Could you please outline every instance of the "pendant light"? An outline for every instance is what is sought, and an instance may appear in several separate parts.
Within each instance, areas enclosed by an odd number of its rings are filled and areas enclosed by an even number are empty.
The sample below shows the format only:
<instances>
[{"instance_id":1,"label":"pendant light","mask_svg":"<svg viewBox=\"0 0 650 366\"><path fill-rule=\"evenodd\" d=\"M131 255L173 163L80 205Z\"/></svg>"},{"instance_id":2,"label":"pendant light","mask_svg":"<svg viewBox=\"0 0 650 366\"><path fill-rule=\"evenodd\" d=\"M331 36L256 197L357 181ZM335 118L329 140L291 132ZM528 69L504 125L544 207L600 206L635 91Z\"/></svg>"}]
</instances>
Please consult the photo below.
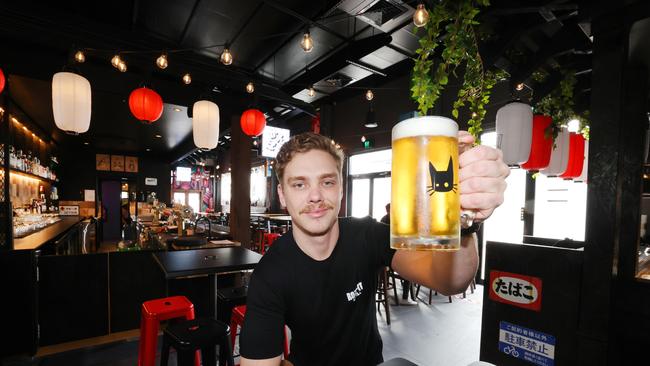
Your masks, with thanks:
<instances>
[{"instance_id":1,"label":"pendant light","mask_svg":"<svg viewBox=\"0 0 650 366\"><path fill-rule=\"evenodd\" d=\"M580 175L576 178L575 177L574 181L579 182L588 182L588 176L589 148L589 141L585 139L584 152L584 161L582 171Z\"/></svg>"},{"instance_id":2,"label":"pendant light","mask_svg":"<svg viewBox=\"0 0 650 366\"><path fill-rule=\"evenodd\" d=\"M551 117L543 115L534 115L533 122L532 141L531 141L529 157L527 161L521 165L522 168L528 170L538 170L546 168L549 164L550 160L551 152L553 145L553 139L546 136L546 129L551 125L552 121Z\"/></svg>"},{"instance_id":3,"label":"pendant light","mask_svg":"<svg viewBox=\"0 0 650 366\"><path fill-rule=\"evenodd\" d=\"M310 97L314 97L315 93L315 89L312 87L311 86L308 90L308 94Z\"/></svg>"},{"instance_id":4,"label":"pendant light","mask_svg":"<svg viewBox=\"0 0 650 366\"><path fill-rule=\"evenodd\" d=\"M0 93L2 93L4 89L6 81L5 78L5 76L1 68L0 69Z\"/></svg>"},{"instance_id":5,"label":"pendant light","mask_svg":"<svg viewBox=\"0 0 650 366\"><path fill-rule=\"evenodd\" d=\"M52 104L54 120L57 127L69 134L79 134L88 131L90 123L91 111L91 87L89 81L83 77L77 74L69 72L60 72L53 75L52 83Z\"/></svg>"},{"instance_id":6,"label":"pendant light","mask_svg":"<svg viewBox=\"0 0 650 366\"><path fill-rule=\"evenodd\" d=\"M567 167L569 158L570 138L570 134L566 128L562 128L555 140L555 147L552 151L550 161L548 167L540 171L543 174L550 177L555 177L564 173Z\"/></svg>"},{"instance_id":7,"label":"pendant light","mask_svg":"<svg viewBox=\"0 0 650 366\"><path fill-rule=\"evenodd\" d=\"M374 94L372 90L368 89L365 94L365 98L369 101L373 100L374 98Z\"/></svg>"},{"instance_id":8,"label":"pendant light","mask_svg":"<svg viewBox=\"0 0 650 366\"><path fill-rule=\"evenodd\" d=\"M225 65L231 65L233 61L233 57L229 50L230 49L226 47L223 51L220 58L221 63Z\"/></svg>"},{"instance_id":9,"label":"pendant light","mask_svg":"<svg viewBox=\"0 0 650 366\"><path fill-rule=\"evenodd\" d=\"M161 117L163 110L163 101L159 94L153 90L145 87L141 87L132 91L129 97L129 107L133 115L142 122L149 124L154 122Z\"/></svg>"},{"instance_id":10,"label":"pendant light","mask_svg":"<svg viewBox=\"0 0 650 366\"><path fill-rule=\"evenodd\" d=\"M163 53L156 59L156 65L161 69L166 69L168 66L168 62L167 55Z\"/></svg>"},{"instance_id":11,"label":"pendant light","mask_svg":"<svg viewBox=\"0 0 650 366\"><path fill-rule=\"evenodd\" d=\"M309 53L313 50L313 39L312 39L309 31L306 31L303 35L303 37L300 44L304 52Z\"/></svg>"},{"instance_id":12,"label":"pendant light","mask_svg":"<svg viewBox=\"0 0 650 366\"><path fill-rule=\"evenodd\" d=\"M112 66L116 68L118 68L121 61L121 58L119 54L116 54L112 57L111 62Z\"/></svg>"},{"instance_id":13,"label":"pendant light","mask_svg":"<svg viewBox=\"0 0 650 366\"><path fill-rule=\"evenodd\" d=\"M75 61L79 63L84 63L85 61L85 55L83 51L82 50L78 50L75 54L74 57Z\"/></svg>"},{"instance_id":14,"label":"pendant light","mask_svg":"<svg viewBox=\"0 0 650 366\"><path fill-rule=\"evenodd\" d=\"M266 118L262 112L256 109L247 109L242 115L240 119L240 125L243 132L247 135L253 137L261 135L266 125Z\"/></svg>"},{"instance_id":15,"label":"pendant light","mask_svg":"<svg viewBox=\"0 0 650 366\"><path fill-rule=\"evenodd\" d=\"M189 85L192 81L191 75L189 73L185 73L187 74L183 75L182 80L184 84Z\"/></svg>"},{"instance_id":16,"label":"pendant light","mask_svg":"<svg viewBox=\"0 0 650 366\"><path fill-rule=\"evenodd\" d=\"M413 20L414 24L418 27L422 27L425 26L429 19L429 15L424 5L425 4L419 3L421 4L418 4L417 8L413 15Z\"/></svg>"},{"instance_id":17,"label":"pendant light","mask_svg":"<svg viewBox=\"0 0 650 366\"><path fill-rule=\"evenodd\" d=\"M559 176L562 178L569 179L573 179L579 177L582 172L585 159L585 140L581 133L570 133L570 140L569 155L567 167L565 171Z\"/></svg>"},{"instance_id":18,"label":"pendant light","mask_svg":"<svg viewBox=\"0 0 650 366\"><path fill-rule=\"evenodd\" d=\"M533 123L533 115L531 106L527 104L519 102L513 102L505 105L497 111L496 118L497 147L503 151L503 161L508 165L518 165L527 161L529 157L531 148Z\"/></svg>"},{"instance_id":19,"label":"pendant light","mask_svg":"<svg viewBox=\"0 0 650 366\"><path fill-rule=\"evenodd\" d=\"M250 94L254 92L255 88L253 83L252 82L248 82L246 85L246 92Z\"/></svg>"}]
</instances>

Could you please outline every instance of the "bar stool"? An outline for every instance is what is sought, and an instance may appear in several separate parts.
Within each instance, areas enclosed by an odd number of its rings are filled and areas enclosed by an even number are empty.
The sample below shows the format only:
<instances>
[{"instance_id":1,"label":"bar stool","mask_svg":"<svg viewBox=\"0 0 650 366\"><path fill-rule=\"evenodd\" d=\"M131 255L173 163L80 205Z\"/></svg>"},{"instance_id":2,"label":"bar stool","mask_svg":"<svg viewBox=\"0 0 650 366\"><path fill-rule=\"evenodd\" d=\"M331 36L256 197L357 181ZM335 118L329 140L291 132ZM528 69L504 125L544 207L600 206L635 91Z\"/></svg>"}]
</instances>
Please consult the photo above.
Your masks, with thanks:
<instances>
[{"instance_id":1,"label":"bar stool","mask_svg":"<svg viewBox=\"0 0 650 366\"><path fill-rule=\"evenodd\" d=\"M169 297L151 300L147 301L142 304L139 348L138 366L155 366L158 334L161 321L177 318L184 318L188 320L194 319L195 315L194 310L194 305L184 296ZM194 365L199 366L199 360L197 357Z\"/></svg>"},{"instance_id":2,"label":"bar stool","mask_svg":"<svg viewBox=\"0 0 650 366\"><path fill-rule=\"evenodd\" d=\"M216 352L215 347L219 345L219 365L235 366L229 337L230 331L229 327L224 323L212 318L199 318L197 319L182 321L169 326L164 330L163 345L161 356L161 366L167 366L171 346L177 351L177 366L192 366L197 351L201 351L202 366L211 366L216 365Z\"/></svg>"},{"instance_id":3,"label":"bar stool","mask_svg":"<svg viewBox=\"0 0 650 366\"><path fill-rule=\"evenodd\" d=\"M238 334L238 327L243 326L246 309L246 305L241 305L233 308L231 318L231 322L230 326L231 332L230 339L231 337L231 343L234 348L236 337ZM287 359L289 352L289 348L286 325L284 328L284 339L283 348L284 346L283 354L285 359Z\"/></svg>"},{"instance_id":4,"label":"bar stool","mask_svg":"<svg viewBox=\"0 0 650 366\"><path fill-rule=\"evenodd\" d=\"M260 245L260 254L264 255L267 246L270 247L275 240L280 237L280 233L264 233L262 237L262 241Z\"/></svg>"},{"instance_id":5,"label":"bar stool","mask_svg":"<svg viewBox=\"0 0 650 366\"><path fill-rule=\"evenodd\" d=\"M383 305L385 309L386 315L386 321L389 326L390 324L390 310L388 300L388 268L384 267L378 271L378 283L376 295L375 299L377 306L377 311L381 314L381 305Z\"/></svg>"}]
</instances>

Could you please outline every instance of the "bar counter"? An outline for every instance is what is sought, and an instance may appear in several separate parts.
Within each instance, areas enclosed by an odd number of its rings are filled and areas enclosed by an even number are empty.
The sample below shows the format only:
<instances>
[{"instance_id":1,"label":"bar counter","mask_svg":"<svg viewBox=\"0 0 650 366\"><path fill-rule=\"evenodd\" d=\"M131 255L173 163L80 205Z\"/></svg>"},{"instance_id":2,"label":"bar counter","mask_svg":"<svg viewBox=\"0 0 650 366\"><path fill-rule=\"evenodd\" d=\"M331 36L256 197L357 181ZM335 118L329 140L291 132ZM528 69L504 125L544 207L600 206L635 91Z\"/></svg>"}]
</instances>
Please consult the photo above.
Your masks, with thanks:
<instances>
[{"instance_id":1,"label":"bar counter","mask_svg":"<svg viewBox=\"0 0 650 366\"><path fill-rule=\"evenodd\" d=\"M60 235L64 233L82 220L83 218L79 216L73 216L69 217L62 217L61 220L36 232L21 238L14 239L14 250L30 250L37 249L41 246L56 238Z\"/></svg>"}]
</instances>

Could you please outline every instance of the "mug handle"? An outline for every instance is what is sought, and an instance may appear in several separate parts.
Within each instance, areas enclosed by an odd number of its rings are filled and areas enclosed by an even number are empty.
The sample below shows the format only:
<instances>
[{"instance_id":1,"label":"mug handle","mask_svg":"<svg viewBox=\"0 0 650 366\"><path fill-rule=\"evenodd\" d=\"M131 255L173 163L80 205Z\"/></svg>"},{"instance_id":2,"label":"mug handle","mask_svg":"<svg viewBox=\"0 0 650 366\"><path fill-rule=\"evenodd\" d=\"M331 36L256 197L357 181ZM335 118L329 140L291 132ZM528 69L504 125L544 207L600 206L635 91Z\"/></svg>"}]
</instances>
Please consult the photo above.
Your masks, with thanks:
<instances>
[{"instance_id":1,"label":"mug handle","mask_svg":"<svg viewBox=\"0 0 650 366\"><path fill-rule=\"evenodd\" d=\"M466 210L462 210L461 212L460 219L460 223L462 228L464 229L468 228L473 225L476 213L474 211Z\"/></svg>"}]
</instances>

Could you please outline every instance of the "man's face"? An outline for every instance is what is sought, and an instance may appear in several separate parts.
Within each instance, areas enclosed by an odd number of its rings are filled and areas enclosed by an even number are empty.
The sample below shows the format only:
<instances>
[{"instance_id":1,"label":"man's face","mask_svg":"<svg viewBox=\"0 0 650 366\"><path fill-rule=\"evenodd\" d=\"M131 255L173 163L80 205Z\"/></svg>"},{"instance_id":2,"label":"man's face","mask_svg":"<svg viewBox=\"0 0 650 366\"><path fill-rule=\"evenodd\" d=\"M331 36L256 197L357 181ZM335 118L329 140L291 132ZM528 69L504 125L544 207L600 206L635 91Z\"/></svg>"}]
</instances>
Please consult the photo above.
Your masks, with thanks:
<instances>
[{"instance_id":1,"label":"man's face","mask_svg":"<svg viewBox=\"0 0 650 366\"><path fill-rule=\"evenodd\" d=\"M290 162L286 165L282 182L278 187L278 192L281 204L286 207L292 218L294 230L298 230L310 236L321 236L329 232L336 222L342 197L342 191L341 178L334 159L329 153L319 150L312 150L308 152L296 154Z\"/></svg>"}]
</instances>

